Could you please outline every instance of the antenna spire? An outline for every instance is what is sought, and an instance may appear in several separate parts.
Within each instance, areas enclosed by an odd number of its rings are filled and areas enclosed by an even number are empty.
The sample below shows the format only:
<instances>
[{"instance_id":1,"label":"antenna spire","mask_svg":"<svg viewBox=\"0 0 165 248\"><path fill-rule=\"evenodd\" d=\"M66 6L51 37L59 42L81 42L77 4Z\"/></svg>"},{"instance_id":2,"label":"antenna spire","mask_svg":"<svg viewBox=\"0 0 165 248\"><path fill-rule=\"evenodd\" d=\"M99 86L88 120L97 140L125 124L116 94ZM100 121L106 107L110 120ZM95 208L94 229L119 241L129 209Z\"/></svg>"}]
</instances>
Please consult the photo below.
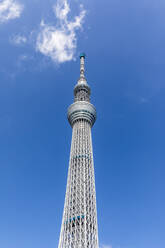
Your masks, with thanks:
<instances>
[{"instance_id":1,"label":"antenna spire","mask_svg":"<svg viewBox=\"0 0 165 248\"><path fill-rule=\"evenodd\" d=\"M90 88L85 77L85 53L81 53L80 56L80 76L76 85L74 89L74 96L75 96L74 100L75 102L78 101L85 101L90 102Z\"/></svg>"},{"instance_id":2,"label":"antenna spire","mask_svg":"<svg viewBox=\"0 0 165 248\"><path fill-rule=\"evenodd\" d=\"M86 81L85 76L85 53L81 53L80 56L80 82L81 80Z\"/></svg>"}]
</instances>

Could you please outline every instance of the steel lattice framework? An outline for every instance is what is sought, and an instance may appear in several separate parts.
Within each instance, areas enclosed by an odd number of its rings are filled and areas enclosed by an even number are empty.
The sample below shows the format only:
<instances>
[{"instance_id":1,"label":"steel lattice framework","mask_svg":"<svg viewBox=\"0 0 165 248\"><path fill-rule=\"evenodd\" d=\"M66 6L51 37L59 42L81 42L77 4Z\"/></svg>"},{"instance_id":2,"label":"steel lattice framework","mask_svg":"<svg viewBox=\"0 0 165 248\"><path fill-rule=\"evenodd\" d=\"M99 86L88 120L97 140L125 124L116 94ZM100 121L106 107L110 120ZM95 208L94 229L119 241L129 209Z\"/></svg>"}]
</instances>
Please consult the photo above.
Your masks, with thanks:
<instances>
[{"instance_id":1,"label":"steel lattice framework","mask_svg":"<svg viewBox=\"0 0 165 248\"><path fill-rule=\"evenodd\" d=\"M80 54L80 78L74 89L74 97L75 95L74 103L68 108L68 119L73 129L71 147L69 167L67 184L65 200L63 217L60 236L59 244L58 248L98 248L98 234L97 221L96 198L95 185L94 168L92 146L91 128L96 120L96 111L94 106L90 102L90 88L85 78L84 73L85 69L84 68L85 54Z\"/></svg>"}]
</instances>

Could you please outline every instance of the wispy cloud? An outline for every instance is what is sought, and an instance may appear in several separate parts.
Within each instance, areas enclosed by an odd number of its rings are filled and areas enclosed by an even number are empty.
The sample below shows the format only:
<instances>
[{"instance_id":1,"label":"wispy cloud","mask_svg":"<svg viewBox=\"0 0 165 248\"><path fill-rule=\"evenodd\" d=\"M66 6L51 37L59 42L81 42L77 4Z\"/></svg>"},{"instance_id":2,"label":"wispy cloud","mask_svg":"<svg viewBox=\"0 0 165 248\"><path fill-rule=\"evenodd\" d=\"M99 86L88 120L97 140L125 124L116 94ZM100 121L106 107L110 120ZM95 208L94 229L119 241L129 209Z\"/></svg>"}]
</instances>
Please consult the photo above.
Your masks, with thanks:
<instances>
[{"instance_id":1,"label":"wispy cloud","mask_svg":"<svg viewBox=\"0 0 165 248\"><path fill-rule=\"evenodd\" d=\"M8 20L14 19L20 17L21 14L23 10L23 5L18 2L14 0L2 0L0 3L0 23L4 23L10 21Z\"/></svg>"},{"instance_id":2,"label":"wispy cloud","mask_svg":"<svg viewBox=\"0 0 165 248\"><path fill-rule=\"evenodd\" d=\"M15 35L11 37L10 42L15 45L21 45L26 43L27 42L27 38L25 36L21 35Z\"/></svg>"},{"instance_id":3,"label":"wispy cloud","mask_svg":"<svg viewBox=\"0 0 165 248\"><path fill-rule=\"evenodd\" d=\"M149 98L145 97L141 97L139 102L140 104L144 104L149 102Z\"/></svg>"},{"instance_id":4,"label":"wispy cloud","mask_svg":"<svg viewBox=\"0 0 165 248\"><path fill-rule=\"evenodd\" d=\"M112 248L112 246L110 245L101 245L101 247L99 248Z\"/></svg>"},{"instance_id":5,"label":"wispy cloud","mask_svg":"<svg viewBox=\"0 0 165 248\"><path fill-rule=\"evenodd\" d=\"M84 10L82 5L80 5L80 13L79 15L74 17L72 21L68 19L68 14L69 14L71 10L67 0L58 0L56 5L54 7L53 5L53 10L57 19L57 25L55 26L47 24L42 20L40 26L41 29L38 35L36 45L36 50L49 57L55 62L58 63L62 63L74 59L74 55L77 45L77 36L76 32L77 30L82 28L82 24L86 13L86 11Z\"/></svg>"}]
</instances>

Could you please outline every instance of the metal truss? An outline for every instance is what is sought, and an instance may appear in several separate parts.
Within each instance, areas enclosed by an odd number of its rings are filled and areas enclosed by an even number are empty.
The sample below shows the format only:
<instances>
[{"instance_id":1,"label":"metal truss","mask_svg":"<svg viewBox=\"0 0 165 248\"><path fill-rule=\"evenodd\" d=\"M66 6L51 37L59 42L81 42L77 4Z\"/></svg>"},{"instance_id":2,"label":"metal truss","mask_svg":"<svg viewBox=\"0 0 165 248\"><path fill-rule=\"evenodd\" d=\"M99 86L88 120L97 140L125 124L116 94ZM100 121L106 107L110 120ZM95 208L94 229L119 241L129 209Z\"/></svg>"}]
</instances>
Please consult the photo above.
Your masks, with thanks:
<instances>
[{"instance_id":1,"label":"metal truss","mask_svg":"<svg viewBox=\"0 0 165 248\"><path fill-rule=\"evenodd\" d=\"M60 237L58 248L98 248L98 233L97 220L96 199L95 182L94 169L92 145L91 128L95 121L96 117L96 112L94 107L89 103L90 95L90 89L86 81L84 74L84 62L85 56L83 53L80 57L81 61L80 72L80 78L75 88L75 101L76 107L70 107L68 111L68 119L73 129L72 133L72 137L70 157L66 192L63 216Z\"/></svg>"}]
</instances>

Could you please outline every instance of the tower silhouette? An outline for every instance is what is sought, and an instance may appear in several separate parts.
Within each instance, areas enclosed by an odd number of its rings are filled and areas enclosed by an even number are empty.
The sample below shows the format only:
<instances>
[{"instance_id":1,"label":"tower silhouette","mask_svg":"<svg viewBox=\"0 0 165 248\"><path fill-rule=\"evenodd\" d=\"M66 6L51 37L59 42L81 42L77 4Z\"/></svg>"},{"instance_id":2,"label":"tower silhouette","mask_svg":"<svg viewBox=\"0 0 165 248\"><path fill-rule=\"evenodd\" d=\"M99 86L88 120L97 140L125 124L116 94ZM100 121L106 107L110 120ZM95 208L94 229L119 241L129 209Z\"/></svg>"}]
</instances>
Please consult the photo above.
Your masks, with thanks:
<instances>
[{"instance_id":1,"label":"tower silhouette","mask_svg":"<svg viewBox=\"0 0 165 248\"><path fill-rule=\"evenodd\" d=\"M68 120L73 129L72 134L72 138L70 156L67 184L64 208L61 230L58 248L98 248L98 233L97 220L96 199L95 182L94 169L92 145L91 129L96 119L96 111L94 106L90 102L90 95L91 91L85 77L85 69L84 65L85 61L85 55L83 52L80 56L80 77L74 89L74 102L68 109Z\"/></svg>"}]
</instances>

